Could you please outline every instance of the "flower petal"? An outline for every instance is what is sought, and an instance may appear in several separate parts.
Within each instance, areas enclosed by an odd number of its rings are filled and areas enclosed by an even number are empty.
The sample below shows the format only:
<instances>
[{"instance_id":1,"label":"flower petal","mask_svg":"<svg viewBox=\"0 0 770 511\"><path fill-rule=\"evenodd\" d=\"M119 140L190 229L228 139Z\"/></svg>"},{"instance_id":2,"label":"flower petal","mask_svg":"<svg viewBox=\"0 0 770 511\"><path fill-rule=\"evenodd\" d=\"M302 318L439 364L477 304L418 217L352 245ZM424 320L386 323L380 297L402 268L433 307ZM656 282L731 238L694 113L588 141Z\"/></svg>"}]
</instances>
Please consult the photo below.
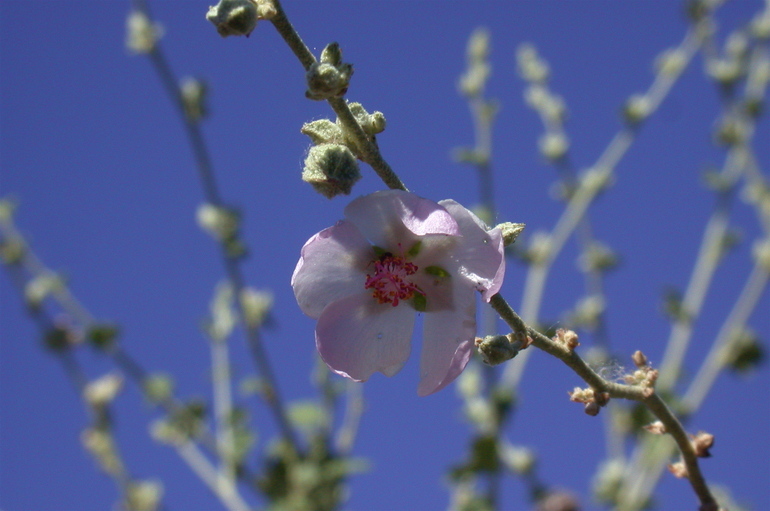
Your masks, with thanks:
<instances>
[{"instance_id":1,"label":"flower petal","mask_svg":"<svg viewBox=\"0 0 770 511\"><path fill-rule=\"evenodd\" d=\"M344 297L361 292L364 288L366 278L364 268L375 256L372 247L357 228L351 222L343 220L311 237L302 248L301 256L295 269L291 282L298 304L305 314L314 318L318 318L326 306Z\"/></svg>"},{"instance_id":2,"label":"flower petal","mask_svg":"<svg viewBox=\"0 0 770 511\"><path fill-rule=\"evenodd\" d=\"M405 305L394 307L388 304L378 304L368 292L347 297L330 304L323 310L316 327L316 344L321 357L333 371L357 381L366 381L376 370L392 377L402 368L409 356L411 347L410 342L415 319L414 310Z\"/></svg>"},{"instance_id":3,"label":"flower petal","mask_svg":"<svg viewBox=\"0 0 770 511\"><path fill-rule=\"evenodd\" d=\"M463 370L471 357L476 328L475 313L475 294L472 289L461 287L454 290L455 310L430 313L425 314L422 350L420 364L420 382L418 388L418 395L423 396L436 392L452 382Z\"/></svg>"},{"instance_id":4,"label":"flower petal","mask_svg":"<svg viewBox=\"0 0 770 511\"><path fill-rule=\"evenodd\" d=\"M400 244L404 251L410 249L404 243L411 244L416 236L429 234L460 235L457 223L447 211L435 202L401 190L388 190L374 193L354 200L345 209L345 216L359 228L366 238L376 245L388 250L396 250Z\"/></svg>"},{"instance_id":5,"label":"flower petal","mask_svg":"<svg viewBox=\"0 0 770 511\"><path fill-rule=\"evenodd\" d=\"M452 253L451 258L459 264L459 273L474 284L477 290L481 292L484 300L488 302L492 296L499 291L503 281L505 269L504 247L501 230L496 228L487 231L487 226L474 214L453 200L442 200L439 204L446 208L457 222L462 235Z\"/></svg>"}]
</instances>

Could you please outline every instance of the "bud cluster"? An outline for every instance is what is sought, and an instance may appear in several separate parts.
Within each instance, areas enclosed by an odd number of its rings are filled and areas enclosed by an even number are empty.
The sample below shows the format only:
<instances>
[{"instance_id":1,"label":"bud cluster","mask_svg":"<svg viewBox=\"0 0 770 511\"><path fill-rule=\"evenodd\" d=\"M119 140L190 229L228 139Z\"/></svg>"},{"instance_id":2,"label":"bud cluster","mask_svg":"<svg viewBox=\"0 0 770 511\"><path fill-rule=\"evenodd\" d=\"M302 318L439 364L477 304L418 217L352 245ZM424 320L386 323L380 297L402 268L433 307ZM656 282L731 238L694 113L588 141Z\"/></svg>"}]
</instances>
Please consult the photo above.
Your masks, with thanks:
<instances>
[{"instance_id":1,"label":"bud cluster","mask_svg":"<svg viewBox=\"0 0 770 511\"><path fill-rule=\"evenodd\" d=\"M585 413L592 416L596 416L600 411L601 407L605 406L609 401L610 397L607 392L597 392L592 388L590 387L583 389L579 387L575 387L573 391L569 393L570 397L570 401L583 403Z\"/></svg>"},{"instance_id":2,"label":"bud cluster","mask_svg":"<svg viewBox=\"0 0 770 511\"><path fill-rule=\"evenodd\" d=\"M308 69L306 75L308 87L305 97L315 100L325 100L343 96L347 91L353 72L353 65L342 62L342 53L338 43L333 42L324 49L318 62L313 63Z\"/></svg>"}]
</instances>

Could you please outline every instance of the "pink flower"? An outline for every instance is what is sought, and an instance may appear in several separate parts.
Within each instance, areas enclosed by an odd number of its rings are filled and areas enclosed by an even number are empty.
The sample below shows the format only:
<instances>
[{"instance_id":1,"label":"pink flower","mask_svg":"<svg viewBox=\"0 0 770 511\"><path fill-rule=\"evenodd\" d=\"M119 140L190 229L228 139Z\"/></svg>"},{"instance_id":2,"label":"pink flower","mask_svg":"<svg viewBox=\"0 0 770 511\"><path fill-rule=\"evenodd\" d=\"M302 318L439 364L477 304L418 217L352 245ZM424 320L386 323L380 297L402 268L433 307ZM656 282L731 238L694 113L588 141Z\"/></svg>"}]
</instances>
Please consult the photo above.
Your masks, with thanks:
<instances>
[{"instance_id":1,"label":"pink flower","mask_svg":"<svg viewBox=\"0 0 770 511\"><path fill-rule=\"evenodd\" d=\"M470 358L475 334L475 290L487 301L500 290L504 274L503 240L499 228L490 230L472 213L451 199L436 203L399 189L373 193L352 201L345 209L346 219L316 234L305 243L291 282L299 305L308 316L318 319L315 333L317 349L325 362L333 371L357 381L366 381L376 370L392 377L402 368L408 358L416 311L425 313L418 395L429 395L451 383L462 371Z\"/></svg>"}]
</instances>

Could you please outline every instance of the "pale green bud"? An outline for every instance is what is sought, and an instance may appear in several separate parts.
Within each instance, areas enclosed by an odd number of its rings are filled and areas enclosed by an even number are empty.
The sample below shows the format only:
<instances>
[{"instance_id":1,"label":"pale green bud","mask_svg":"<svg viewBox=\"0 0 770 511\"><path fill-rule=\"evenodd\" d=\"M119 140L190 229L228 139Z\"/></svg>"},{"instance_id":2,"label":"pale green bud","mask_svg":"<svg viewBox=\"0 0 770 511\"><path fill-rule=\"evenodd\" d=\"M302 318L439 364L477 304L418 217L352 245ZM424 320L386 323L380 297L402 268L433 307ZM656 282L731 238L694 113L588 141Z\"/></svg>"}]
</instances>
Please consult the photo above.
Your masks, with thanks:
<instances>
[{"instance_id":1,"label":"pale green bud","mask_svg":"<svg viewBox=\"0 0 770 511\"><path fill-rule=\"evenodd\" d=\"M344 138L342 130L337 124L327 119L321 119L304 124L301 129L301 133L309 136L315 145L327 143L340 143Z\"/></svg>"},{"instance_id":2,"label":"pale green bud","mask_svg":"<svg viewBox=\"0 0 770 511\"><path fill-rule=\"evenodd\" d=\"M488 30L482 26L474 30L469 39L467 47L467 57L469 61L485 61L490 53L490 35Z\"/></svg>"},{"instance_id":3,"label":"pale green bud","mask_svg":"<svg viewBox=\"0 0 770 511\"><path fill-rule=\"evenodd\" d=\"M520 45L517 49L516 55L519 73L526 80L530 82L541 83L547 81L549 76L549 67L546 61L540 58L534 45L529 43L525 43Z\"/></svg>"},{"instance_id":4,"label":"pale green bud","mask_svg":"<svg viewBox=\"0 0 770 511\"><path fill-rule=\"evenodd\" d=\"M122 474L124 471L123 465L115 449L114 442L111 434L106 430L95 428L88 428L81 433L81 441L85 449L88 450L97 461L102 469L106 472L113 475Z\"/></svg>"},{"instance_id":5,"label":"pale green bud","mask_svg":"<svg viewBox=\"0 0 770 511\"><path fill-rule=\"evenodd\" d=\"M173 380L167 375L160 373L149 375L143 382L143 393L149 402L156 404L166 401L172 397L174 386Z\"/></svg>"},{"instance_id":6,"label":"pale green bud","mask_svg":"<svg viewBox=\"0 0 770 511\"><path fill-rule=\"evenodd\" d=\"M525 253L525 258L534 265L541 264L547 261L550 256L551 250L551 240L549 235L542 231L540 231L533 234Z\"/></svg>"},{"instance_id":7,"label":"pale green bud","mask_svg":"<svg viewBox=\"0 0 770 511\"><path fill-rule=\"evenodd\" d=\"M521 343L516 344L511 337L504 335L495 335L482 338L477 338L475 344L482 359L485 364L492 366L498 365L515 357L521 349Z\"/></svg>"},{"instance_id":8,"label":"pale green bud","mask_svg":"<svg viewBox=\"0 0 770 511\"><path fill-rule=\"evenodd\" d=\"M27 305L33 308L38 308L47 297L52 293L63 288L64 284L62 280L58 275L51 273L45 273L37 276L27 282L24 289L24 294Z\"/></svg>"},{"instance_id":9,"label":"pale green bud","mask_svg":"<svg viewBox=\"0 0 770 511\"><path fill-rule=\"evenodd\" d=\"M14 214L17 207L17 203L11 199L5 198L0 200L0 223L12 222Z\"/></svg>"},{"instance_id":10,"label":"pale green bud","mask_svg":"<svg viewBox=\"0 0 770 511\"><path fill-rule=\"evenodd\" d=\"M250 327L257 328L263 324L271 311L273 304L273 295L268 291L260 291L249 288L244 288L241 294L241 304L245 323Z\"/></svg>"},{"instance_id":11,"label":"pale green bud","mask_svg":"<svg viewBox=\"0 0 770 511\"><path fill-rule=\"evenodd\" d=\"M527 447L504 444L500 452L501 459L510 469L514 473L521 476L525 476L531 473L536 463L536 458L534 452Z\"/></svg>"},{"instance_id":12,"label":"pale green bud","mask_svg":"<svg viewBox=\"0 0 770 511\"><path fill-rule=\"evenodd\" d=\"M542 155L550 161L557 161L563 158L567 153L569 146L569 140L564 133L550 131L543 134L538 141L539 148Z\"/></svg>"},{"instance_id":13,"label":"pale green bud","mask_svg":"<svg viewBox=\"0 0 770 511\"><path fill-rule=\"evenodd\" d=\"M211 234L214 238L221 241L233 238L237 233L240 226L240 218L238 213L234 210L206 203L199 206L197 213L197 219L200 227Z\"/></svg>"},{"instance_id":14,"label":"pale green bud","mask_svg":"<svg viewBox=\"0 0 770 511\"><path fill-rule=\"evenodd\" d=\"M347 104L351 112L363 130L366 134L372 136L384 131L386 124L385 115L378 111L369 114L361 104L356 102L352 102ZM344 128L338 119L337 123L344 133ZM349 141L349 147L353 141Z\"/></svg>"},{"instance_id":15,"label":"pale green bud","mask_svg":"<svg viewBox=\"0 0 770 511\"><path fill-rule=\"evenodd\" d=\"M12 265L20 263L26 253L26 248L23 242L18 239L5 239L0 242L0 258L5 264Z\"/></svg>"},{"instance_id":16,"label":"pale green bud","mask_svg":"<svg viewBox=\"0 0 770 511\"><path fill-rule=\"evenodd\" d=\"M682 50L678 49L666 49L655 59L655 67L658 73L669 76L678 76L684 68L686 64L686 56Z\"/></svg>"},{"instance_id":17,"label":"pale green bud","mask_svg":"<svg viewBox=\"0 0 770 511\"><path fill-rule=\"evenodd\" d=\"M253 31L257 24L258 18L257 3L252 0L220 0L218 4L210 7L206 17L216 28L218 33L223 37L234 35L239 36L243 35L247 36Z\"/></svg>"},{"instance_id":18,"label":"pale green bud","mask_svg":"<svg viewBox=\"0 0 770 511\"><path fill-rule=\"evenodd\" d=\"M645 120L653 111L653 107L652 102L648 96L643 94L636 94L629 97L629 98L624 106L623 111L624 116L627 121L632 124L636 124Z\"/></svg>"},{"instance_id":19,"label":"pale green bud","mask_svg":"<svg viewBox=\"0 0 770 511\"><path fill-rule=\"evenodd\" d=\"M341 194L349 195L353 186L361 177L358 161L347 146L336 144L321 144L310 147L302 175L303 180L311 184L315 190L330 199Z\"/></svg>"},{"instance_id":20,"label":"pale green bud","mask_svg":"<svg viewBox=\"0 0 770 511\"><path fill-rule=\"evenodd\" d=\"M618 263L618 256L607 246L599 242L594 242L579 256L578 263L580 269L585 272L600 271L605 271L614 268Z\"/></svg>"},{"instance_id":21,"label":"pale green bud","mask_svg":"<svg viewBox=\"0 0 770 511\"><path fill-rule=\"evenodd\" d=\"M757 14L751 23L751 34L758 39L763 40L770 39L770 6L763 11Z\"/></svg>"},{"instance_id":22,"label":"pale green bud","mask_svg":"<svg viewBox=\"0 0 770 511\"><path fill-rule=\"evenodd\" d=\"M147 54L153 51L158 41L163 36L163 28L158 24L152 22L145 12L138 10L134 10L129 13L126 23L127 34L126 39L126 45L129 50L137 54Z\"/></svg>"},{"instance_id":23,"label":"pale green bud","mask_svg":"<svg viewBox=\"0 0 770 511\"><path fill-rule=\"evenodd\" d=\"M743 67L737 58L725 58L723 59L714 59L709 61L706 69L709 76L722 85L727 86L733 85L738 80L741 78L743 71Z\"/></svg>"},{"instance_id":24,"label":"pale green bud","mask_svg":"<svg viewBox=\"0 0 770 511\"><path fill-rule=\"evenodd\" d=\"M197 79L188 77L183 80L180 87L184 110L187 118L194 122L201 120L207 114L205 102L207 92L207 88L205 83Z\"/></svg>"},{"instance_id":25,"label":"pale green bud","mask_svg":"<svg viewBox=\"0 0 770 511\"><path fill-rule=\"evenodd\" d=\"M144 480L146 481L132 481L127 487L125 495L125 502L121 509L125 509L133 511L155 511L160 509L161 501L163 494L163 484L159 481Z\"/></svg>"},{"instance_id":26,"label":"pale green bud","mask_svg":"<svg viewBox=\"0 0 770 511\"><path fill-rule=\"evenodd\" d=\"M233 294L232 286L229 281L222 281L217 286L212 300L210 306L210 318L204 326L207 335L215 342L223 342L230 336L237 322L237 317L232 307L233 298Z\"/></svg>"},{"instance_id":27,"label":"pale green bud","mask_svg":"<svg viewBox=\"0 0 770 511\"><path fill-rule=\"evenodd\" d=\"M123 384L123 377L116 373L110 373L90 382L85 386L84 393L84 399L92 406L96 408L100 408L110 404L118 394L122 388Z\"/></svg>"}]
</instances>

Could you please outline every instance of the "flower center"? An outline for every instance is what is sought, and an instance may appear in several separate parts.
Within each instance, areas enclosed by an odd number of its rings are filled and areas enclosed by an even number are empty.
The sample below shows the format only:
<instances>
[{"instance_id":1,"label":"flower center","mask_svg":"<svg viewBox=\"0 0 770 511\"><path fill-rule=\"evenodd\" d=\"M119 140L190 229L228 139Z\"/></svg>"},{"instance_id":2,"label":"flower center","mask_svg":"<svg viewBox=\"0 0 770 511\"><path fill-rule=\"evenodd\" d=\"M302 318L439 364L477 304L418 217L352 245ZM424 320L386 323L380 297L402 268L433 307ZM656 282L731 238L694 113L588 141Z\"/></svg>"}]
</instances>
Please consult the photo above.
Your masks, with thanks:
<instances>
[{"instance_id":1,"label":"flower center","mask_svg":"<svg viewBox=\"0 0 770 511\"><path fill-rule=\"evenodd\" d=\"M402 257L386 253L374 262L374 275L367 274L365 289L373 289L373 296L380 304L391 303L395 308L401 300L408 300L416 294L423 294L417 285L411 282L408 277L416 273L419 268L414 264L407 261Z\"/></svg>"}]
</instances>

